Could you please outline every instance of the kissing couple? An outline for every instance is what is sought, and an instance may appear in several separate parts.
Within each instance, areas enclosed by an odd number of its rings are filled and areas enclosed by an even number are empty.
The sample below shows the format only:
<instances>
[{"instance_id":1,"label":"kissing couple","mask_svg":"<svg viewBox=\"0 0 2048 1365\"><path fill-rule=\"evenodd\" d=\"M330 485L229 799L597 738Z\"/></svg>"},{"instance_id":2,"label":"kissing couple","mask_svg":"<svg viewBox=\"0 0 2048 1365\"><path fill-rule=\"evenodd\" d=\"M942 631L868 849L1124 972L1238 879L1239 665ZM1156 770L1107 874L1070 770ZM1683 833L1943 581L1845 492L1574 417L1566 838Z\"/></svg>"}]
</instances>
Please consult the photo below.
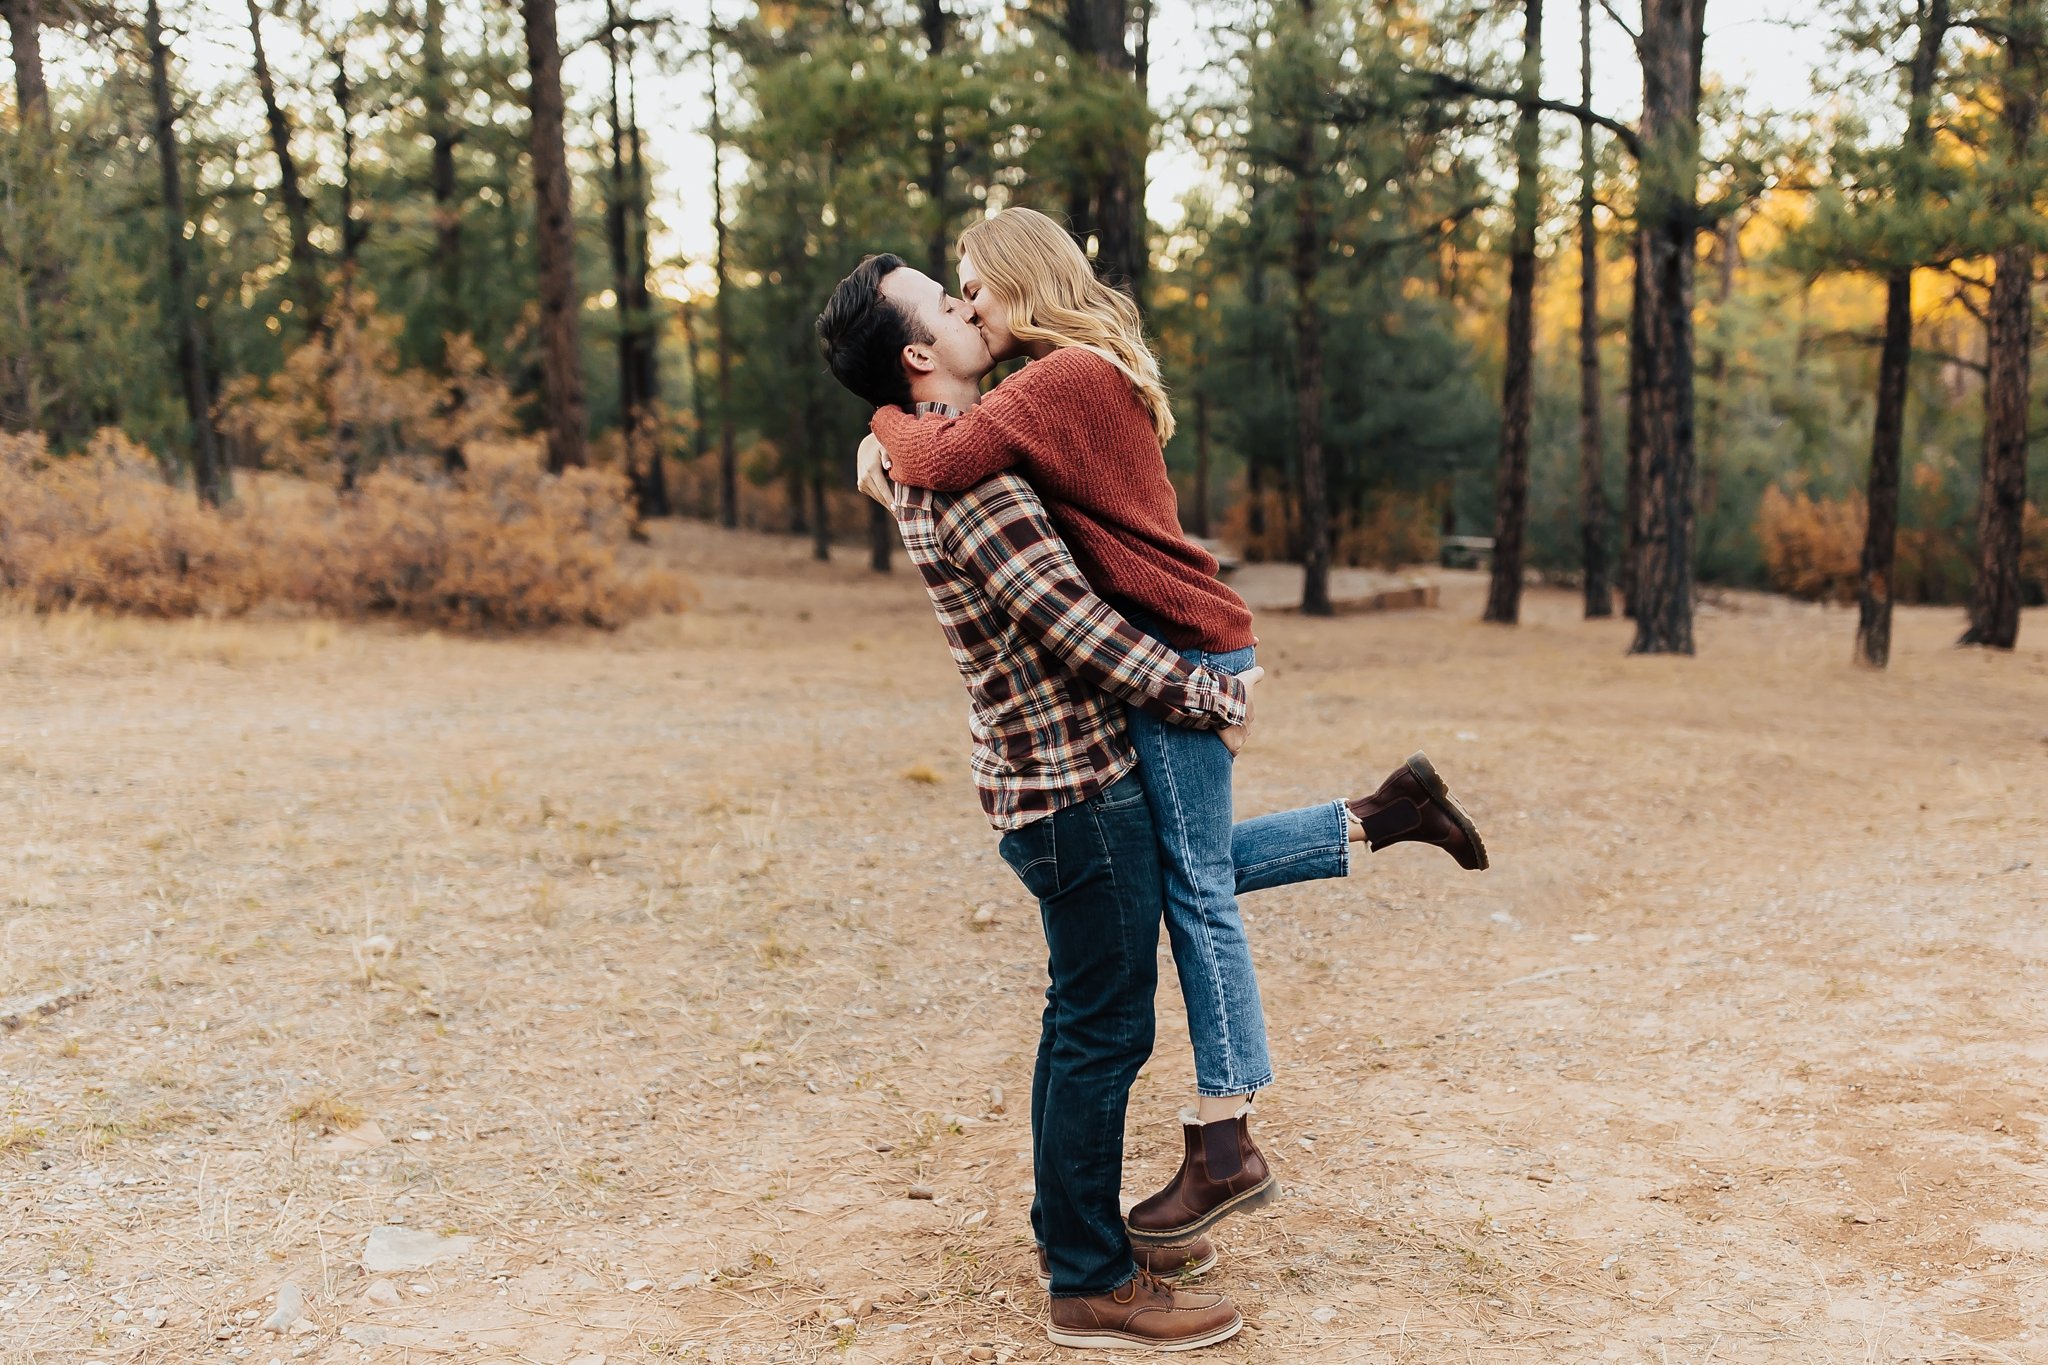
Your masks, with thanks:
<instances>
[{"instance_id":1,"label":"kissing couple","mask_svg":"<svg viewBox=\"0 0 2048 1365\"><path fill-rule=\"evenodd\" d=\"M816 322L831 373L876 410L858 456L860 487L892 511L970 696L971 770L1002 856L1039 905L1050 971L1030 1100L1035 1192L1029 1216L1055 1344L1176 1352L1231 1338L1243 1322L1228 1296L1186 1288L1220 1261L1210 1230L1224 1217L1271 1202L1280 1188L1249 1127L1254 1095L1274 1083L1257 975L1237 895L1352 872L1353 845L1435 844L1469 871L1488 866L1480 835L1428 760L1416 753L1368 794L1234 822L1231 771L1253 725L1255 639L1250 608L1218 578L1217 560L1183 535L1163 453L1175 418L1134 301L1096 278L1085 255L1058 222L1032 210L1012 207L968 227L958 243L959 296L891 254L868 256L839 284ZM1122 1214L1119 1200L1128 1091L1154 1046L1158 935L1165 920L1194 1049L1195 1102L1180 1114L1183 1160L1172 1181ZM980 385L998 362L1029 361L984 396Z\"/></svg>"}]
</instances>

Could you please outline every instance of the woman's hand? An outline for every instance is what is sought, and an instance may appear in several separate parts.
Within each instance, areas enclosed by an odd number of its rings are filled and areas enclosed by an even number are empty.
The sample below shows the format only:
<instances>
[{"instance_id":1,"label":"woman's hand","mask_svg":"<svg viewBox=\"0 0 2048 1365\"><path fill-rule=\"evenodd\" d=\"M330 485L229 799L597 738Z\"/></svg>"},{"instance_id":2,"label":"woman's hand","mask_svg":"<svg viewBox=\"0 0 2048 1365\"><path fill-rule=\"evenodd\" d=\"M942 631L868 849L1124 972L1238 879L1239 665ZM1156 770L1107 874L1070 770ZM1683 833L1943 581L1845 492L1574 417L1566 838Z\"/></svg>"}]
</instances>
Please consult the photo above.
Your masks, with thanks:
<instances>
[{"instance_id":1,"label":"woman's hand","mask_svg":"<svg viewBox=\"0 0 2048 1365\"><path fill-rule=\"evenodd\" d=\"M1220 738L1233 758L1240 754L1246 743L1253 717L1253 688L1263 678L1265 670L1259 666L1255 666L1236 676L1244 687L1246 696L1245 717L1241 724L1229 727L1217 732Z\"/></svg>"},{"instance_id":2,"label":"woman's hand","mask_svg":"<svg viewBox=\"0 0 2048 1365\"><path fill-rule=\"evenodd\" d=\"M893 506L893 486L884 467L886 452L878 438L872 432L863 439L857 453L857 483L860 490L885 508Z\"/></svg>"}]
</instances>

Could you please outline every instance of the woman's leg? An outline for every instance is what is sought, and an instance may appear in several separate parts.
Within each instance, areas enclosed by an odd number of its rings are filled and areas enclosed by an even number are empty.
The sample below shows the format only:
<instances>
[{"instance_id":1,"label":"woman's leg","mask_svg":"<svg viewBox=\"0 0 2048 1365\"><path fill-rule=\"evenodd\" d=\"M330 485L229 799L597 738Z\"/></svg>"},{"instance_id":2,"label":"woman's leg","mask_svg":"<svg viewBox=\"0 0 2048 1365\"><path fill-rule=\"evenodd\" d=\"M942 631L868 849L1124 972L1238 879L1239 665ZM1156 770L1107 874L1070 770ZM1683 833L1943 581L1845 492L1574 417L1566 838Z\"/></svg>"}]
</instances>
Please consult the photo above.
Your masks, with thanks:
<instances>
[{"instance_id":1,"label":"woman's leg","mask_svg":"<svg viewBox=\"0 0 2048 1365\"><path fill-rule=\"evenodd\" d=\"M1168 725L1132 707L1129 723L1160 846L1167 928L1187 1009L1195 1056L1198 1095L1227 1117L1240 1109L1242 1099L1273 1080L1257 979L1236 898L1238 875L1232 819L1231 756L1217 735ZM1228 654L1191 656L1221 671L1237 673L1253 665L1251 649ZM1282 831L1263 821L1246 847L1252 855L1277 846L1264 838Z\"/></svg>"}]
</instances>

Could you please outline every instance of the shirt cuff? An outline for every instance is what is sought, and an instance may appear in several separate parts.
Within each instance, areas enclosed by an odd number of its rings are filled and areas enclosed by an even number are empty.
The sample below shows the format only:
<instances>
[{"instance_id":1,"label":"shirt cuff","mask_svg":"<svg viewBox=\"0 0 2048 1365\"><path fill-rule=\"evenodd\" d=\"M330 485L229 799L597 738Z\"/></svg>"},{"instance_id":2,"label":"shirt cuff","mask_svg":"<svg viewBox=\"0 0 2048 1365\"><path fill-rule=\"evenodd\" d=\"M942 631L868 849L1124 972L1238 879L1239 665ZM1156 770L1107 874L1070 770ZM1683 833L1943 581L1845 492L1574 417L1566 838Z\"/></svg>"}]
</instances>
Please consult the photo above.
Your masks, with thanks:
<instances>
[{"instance_id":1,"label":"shirt cuff","mask_svg":"<svg viewBox=\"0 0 2048 1365\"><path fill-rule=\"evenodd\" d=\"M1236 676L1201 666L1196 669L1198 696L1207 704L1201 709L1220 718L1223 723L1219 728L1226 728L1244 724L1248 710L1249 695L1243 682Z\"/></svg>"}]
</instances>

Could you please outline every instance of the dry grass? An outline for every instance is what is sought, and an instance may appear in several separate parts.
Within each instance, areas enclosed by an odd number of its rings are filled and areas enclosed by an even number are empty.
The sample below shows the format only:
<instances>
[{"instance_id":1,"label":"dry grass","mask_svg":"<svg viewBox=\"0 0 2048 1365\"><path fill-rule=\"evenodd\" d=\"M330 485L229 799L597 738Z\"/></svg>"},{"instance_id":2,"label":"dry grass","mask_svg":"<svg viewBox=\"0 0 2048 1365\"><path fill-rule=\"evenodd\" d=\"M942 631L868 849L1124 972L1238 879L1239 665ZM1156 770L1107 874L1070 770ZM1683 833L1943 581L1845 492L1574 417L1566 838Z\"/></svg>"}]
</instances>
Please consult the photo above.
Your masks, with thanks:
<instances>
[{"instance_id":1,"label":"dry grass","mask_svg":"<svg viewBox=\"0 0 2048 1365\"><path fill-rule=\"evenodd\" d=\"M1025 1227L1028 1076L1044 959L1035 918L980 821L961 757L963 700L915 583L806 563L802 544L663 526L656 549L704 587L701 609L603 635L483 642L364 626L0 619L0 811L11 833L0 875L0 1000L86 981L90 997L0 1037L0 1362L366 1359L564 1360L962 1360L980 1345L1017 1361L1048 1359ZM1451 575L1443 612L1260 622L1270 680L1238 795L1249 812L1350 791L1425 746L1485 823L1497 870L1473 878L1414 848L1370 858L1355 878L1248 901L1281 1076L1260 1120L1290 1195L1274 1212L1225 1225L1218 1283L1240 1298L1252 1328L1213 1356L1256 1361L2032 1361L2048 1358L2048 1189L2040 1159L2048 869L2048 617L2030 615L2017 657L1951 651L1953 613L1904 611L1890 674L1854 671L1843 614L1748 597L1703 621L1700 660L1624 660L1625 626L1578 623L1569 594L1536 594L1518 631L1476 625L1478 586ZM1191 1065L1170 985L1157 1056L1135 1095L1128 1194L1167 1175ZM357 1261L369 1230L390 1221L479 1239L469 1256L396 1277L400 1307L369 1305ZM301 1286L318 1333L273 1341L254 1325L280 1280ZM829 1325L860 1296L878 1305L851 1330Z\"/></svg>"}]
</instances>

